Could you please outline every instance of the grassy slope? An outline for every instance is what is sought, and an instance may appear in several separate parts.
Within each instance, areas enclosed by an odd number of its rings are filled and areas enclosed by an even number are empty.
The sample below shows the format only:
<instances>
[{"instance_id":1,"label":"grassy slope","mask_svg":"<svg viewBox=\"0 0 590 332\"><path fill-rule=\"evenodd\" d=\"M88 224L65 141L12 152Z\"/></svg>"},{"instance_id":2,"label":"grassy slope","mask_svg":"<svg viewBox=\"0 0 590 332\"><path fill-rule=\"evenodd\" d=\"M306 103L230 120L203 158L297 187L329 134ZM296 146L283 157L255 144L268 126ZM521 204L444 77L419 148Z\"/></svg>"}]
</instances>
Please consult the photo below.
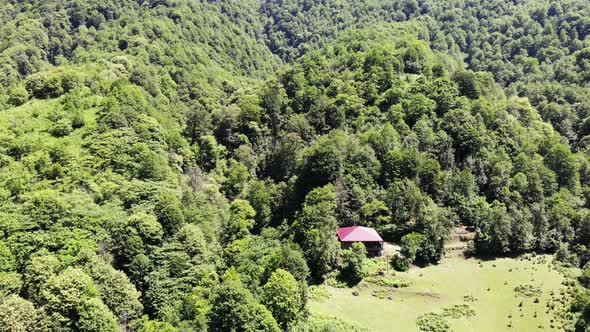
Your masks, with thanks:
<instances>
[{"instance_id":1,"label":"grassy slope","mask_svg":"<svg viewBox=\"0 0 590 332\"><path fill-rule=\"evenodd\" d=\"M317 314L336 316L366 327L373 331L419 331L414 322L419 315L429 312L441 312L444 306L467 303L477 312L475 317L458 319L446 318L454 332L471 331L485 332L506 331L533 331L560 330L551 328L550 320L554 318L552 312L546 313L551 290L559 294L563 277L546 263L535 263L526 260L500 259L492 261L480 261L473 259L448 258L439 265L397 274L396 278L410 279L414 282L410 287L394 291L392 300L375 298L370 294L377 286L364 283L358 284L359 297L352 296L352 289L329 288L332 295L328 300L310 303L311 311ZM514 287L520 284L542 285L543 292L539 303L533 303L534 297L524 298L515 296ZM464 302L466 294L478 299L474 302ZM523 300L522 312L517 306ZM506 326L512 320L512 328ZM532 317L536 311L537 317ZM507 317L512 314L512 319Z\"/></svg>"}]
</instances>

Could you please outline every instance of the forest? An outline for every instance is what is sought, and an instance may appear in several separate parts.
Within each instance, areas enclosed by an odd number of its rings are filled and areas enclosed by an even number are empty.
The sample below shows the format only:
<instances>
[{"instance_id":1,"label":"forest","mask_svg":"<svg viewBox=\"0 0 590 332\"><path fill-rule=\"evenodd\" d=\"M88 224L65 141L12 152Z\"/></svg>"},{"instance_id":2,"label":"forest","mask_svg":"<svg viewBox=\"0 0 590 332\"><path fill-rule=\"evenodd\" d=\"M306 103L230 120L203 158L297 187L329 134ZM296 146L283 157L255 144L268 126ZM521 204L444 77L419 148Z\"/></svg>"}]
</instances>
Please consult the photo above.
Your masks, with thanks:
<instances>
[{"instance_id":1,"label":"forest","mask_svg":"<svg viewBox=\"0 0 590 332\"><path fill-rule=\"evenodd\" d=\"M475 257L516 257L526 253L554 254L559 264L580 269L571 310L575 332L590 331L590 99L590 3L584 0L246 0L242 1L158 0L0 0L0 323L0 331L168 331L350 331L341 321L315 318L307 307L308 289L332 277L353 284L367 276L362 267L366 251L362 244L342 249L335 232L337 227L360 225L375 228L385 241L401 244L401 254L390 258L393 268L400 270L439 263L445 254L444 244L454 227L464 226L476 232L468 253Z\"/></svg>"}]
</instances>

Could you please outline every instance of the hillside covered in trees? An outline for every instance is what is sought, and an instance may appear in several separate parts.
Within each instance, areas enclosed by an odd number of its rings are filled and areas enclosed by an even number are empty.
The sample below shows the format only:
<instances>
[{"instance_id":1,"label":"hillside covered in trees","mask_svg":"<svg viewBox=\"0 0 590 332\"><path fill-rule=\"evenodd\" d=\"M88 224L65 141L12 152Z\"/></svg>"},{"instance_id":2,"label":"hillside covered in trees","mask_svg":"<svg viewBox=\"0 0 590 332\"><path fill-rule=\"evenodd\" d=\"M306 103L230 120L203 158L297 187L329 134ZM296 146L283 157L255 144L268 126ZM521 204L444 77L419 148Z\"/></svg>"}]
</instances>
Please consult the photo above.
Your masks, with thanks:
<instances>
[{"instance_id":1,"label":"hillside covered in trees","mask_svg":"<svg viewBox=\"0 0 590 332\"><path fill-rule=\"evenodd\" d=\"M363 245L342 250L334 232L338 226L363 225L373 227L388 241L401 243L403 256L393 257L396 266L437 264L444 255L444 243L452 228L463 224L477 231L470 253L486 258L531 252L554 253L564 264L584 268L573 308L578 332L590 325L590 267L590 182L588 74L590 69L590 5L582 0L475 0L299 1L94 0L26 1L0 0L0 249L0 331L348 331L340 322L314 319L307 310L307 287L332 277L353 282L362 278Z\"/></svg>"}]
</instances>

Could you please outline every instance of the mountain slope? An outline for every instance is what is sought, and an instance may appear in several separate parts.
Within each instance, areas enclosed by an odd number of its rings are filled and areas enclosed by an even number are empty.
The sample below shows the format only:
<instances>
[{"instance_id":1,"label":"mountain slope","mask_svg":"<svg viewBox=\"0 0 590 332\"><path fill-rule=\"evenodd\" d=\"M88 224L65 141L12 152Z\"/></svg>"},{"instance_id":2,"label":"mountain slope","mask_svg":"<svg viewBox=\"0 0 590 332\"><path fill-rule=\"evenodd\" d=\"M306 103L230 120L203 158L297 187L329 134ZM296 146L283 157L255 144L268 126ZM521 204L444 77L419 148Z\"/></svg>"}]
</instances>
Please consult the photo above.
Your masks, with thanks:
<instances>
[{"instance_id":1,"label":"mountain slope","mask_svg":"<svg viewBox=\"0 0 590 332\"><path fill-rule=\"evenodd\" d=\"M308 285L325 281L354 283L363 277L364 246L342 249L333 234L336 227L357 224L375 227L387 241L400 241L404 256L395 256L396 267L436 263L444 256L444 242L451 229L459 224L474 228L473 255L499 256L535 252L554 252L568 264L582 266L588 262L590 161L582 141L551 125L574 120L557 108L549 112L542 101L513 94L516 88L535 90L538 84L558 85L558 91L584 92L584 83L566 84L558 80L528 82L538 76L518 75L508 79L496 66L481 68L460 36L493 29L477 10L491 15L493 2L452 2L466 13L470 25L426 2L404 1L381 2L127 1L6 1L0 10L3 24L0 35L0 295L0 325L35 331L184 331L188 330L243 331L314 330L306 308ZM504 18L515 8L531 13L537 10L525 3L497 5L497 14ZM547 25L563 24L568 14L547 7ZM556 57L556 63L577 57L584 63L580 50ZM558 105L583 109L583 102L574 98ZM346 329L345 323L328 319L321 326ZM500 60L518 63L515 55Z\"/></svg>"}]
</instances>

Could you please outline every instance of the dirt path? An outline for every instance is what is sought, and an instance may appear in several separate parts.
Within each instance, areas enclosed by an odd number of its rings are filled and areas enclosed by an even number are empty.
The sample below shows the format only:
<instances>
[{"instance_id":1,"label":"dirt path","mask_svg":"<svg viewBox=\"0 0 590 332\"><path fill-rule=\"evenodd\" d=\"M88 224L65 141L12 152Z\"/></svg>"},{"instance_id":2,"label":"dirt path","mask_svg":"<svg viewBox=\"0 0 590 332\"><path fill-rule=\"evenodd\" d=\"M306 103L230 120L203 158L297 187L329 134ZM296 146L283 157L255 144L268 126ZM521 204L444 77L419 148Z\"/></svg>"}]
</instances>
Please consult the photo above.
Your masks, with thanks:
<instances>
[{"instance_id":1,"label":"dirt path","mask_svg":"<svg viewBox=\"0 0 590 332\"><path fill-rule=\"evenodd\" d=\"M449 238L445 244L445 254L448 258L448 256L460 257L464 257L464 253L467 248L469 243L475 236L475 232L469 231L466 227L462 226L453 229Z\"/></svg>"}]
</instances>

